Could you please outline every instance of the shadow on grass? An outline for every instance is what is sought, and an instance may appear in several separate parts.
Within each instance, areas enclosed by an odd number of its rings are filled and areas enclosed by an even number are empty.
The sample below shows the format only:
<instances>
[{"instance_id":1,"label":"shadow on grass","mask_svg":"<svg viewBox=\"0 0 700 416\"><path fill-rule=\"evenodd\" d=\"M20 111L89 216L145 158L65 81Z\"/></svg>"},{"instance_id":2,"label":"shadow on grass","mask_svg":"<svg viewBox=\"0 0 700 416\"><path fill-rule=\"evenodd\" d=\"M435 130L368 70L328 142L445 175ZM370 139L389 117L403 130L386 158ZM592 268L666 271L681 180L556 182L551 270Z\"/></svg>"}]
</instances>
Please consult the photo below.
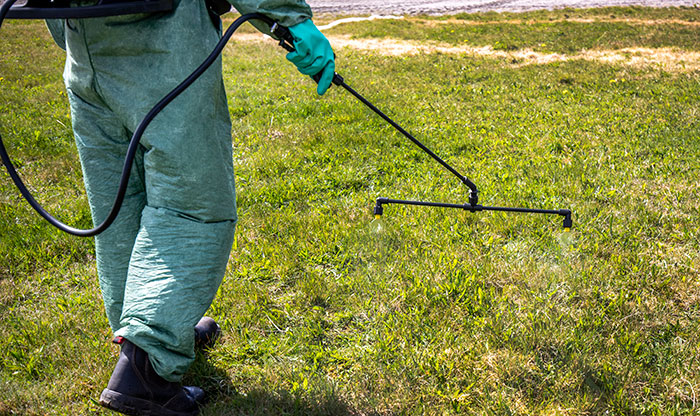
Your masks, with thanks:
<instances>
[{"instance_id":1,"label":"shadow on grass","mask_svg":"<svg viewBox=\"0 0 700 416\"><path fill-rule=\"evenodd\" d=\"M251 388L242 393L235 387L226 371L209 363L205 355L198 353L197 358L191 369L191 375L184 380L185 384L191 383L204 389L207 393L209 398L207 403L202 408L201 416L213 416L217 415L240 416L296 415L300 416L331 415L346 416L362 414L367 415L379 415L373 412L359 411L348 404L331 389L308 392L301 395L282 389Z\"/></svg>"}]
</instances>

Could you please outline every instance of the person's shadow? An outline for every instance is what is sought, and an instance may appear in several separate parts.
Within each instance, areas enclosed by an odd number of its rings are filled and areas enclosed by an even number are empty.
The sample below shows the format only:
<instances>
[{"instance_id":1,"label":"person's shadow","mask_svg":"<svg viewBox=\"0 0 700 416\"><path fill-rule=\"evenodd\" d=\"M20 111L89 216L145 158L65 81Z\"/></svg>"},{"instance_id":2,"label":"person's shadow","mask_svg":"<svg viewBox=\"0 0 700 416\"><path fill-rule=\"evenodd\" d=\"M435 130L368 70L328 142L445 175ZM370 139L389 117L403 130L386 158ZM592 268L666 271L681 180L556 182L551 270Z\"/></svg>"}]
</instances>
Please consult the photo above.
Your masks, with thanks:
<instances>
[{"instance_id":1,"label":"person's shadow","mask_svg":"<svg viewBox=\"0 0 700 416\"><path fill-rule=\"evenodd\" d=\"M201 416L227 415L264 416L294 415L303 416L323 415L352 416L360 413L372 415L377 413L364 411L360 412L351 406L333 392L324 392L313 398L301 398L288 391L279 389L268 390L261 388L255 388L242 393L237 390L226 372L222 369L216 367L207 360L206 353L198 352L195 362L182 383L186 385L191 383L202 388L207 392L208 400L201 410Z\"/></svg>"}]
</instances>

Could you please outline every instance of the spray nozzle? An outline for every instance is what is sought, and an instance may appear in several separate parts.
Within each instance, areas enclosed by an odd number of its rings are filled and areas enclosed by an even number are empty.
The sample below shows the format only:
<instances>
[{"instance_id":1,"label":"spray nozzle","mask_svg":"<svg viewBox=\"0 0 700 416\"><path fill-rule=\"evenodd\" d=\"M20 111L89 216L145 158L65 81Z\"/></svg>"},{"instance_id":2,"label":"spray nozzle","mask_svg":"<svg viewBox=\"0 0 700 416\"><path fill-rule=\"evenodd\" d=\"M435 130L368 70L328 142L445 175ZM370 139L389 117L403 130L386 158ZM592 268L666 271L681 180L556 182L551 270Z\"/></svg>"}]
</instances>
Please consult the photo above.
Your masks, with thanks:
<instances>
[{"instance_id":1,"label":"spray nozzle","mask_svg":"<svg viewBox=\"0 0 700 416\"><path fill-rule=\"evenodd\" d=\"M570 230L572 226L572 219L571 215L572 215L571 211L567 209L563 209L558 213L563 216L564 216L563 223L563 227L566 232L570 231Z\"/></svg>"},{"instance_id":2,"label":"spray nozzle","mask_svg":"<svg viewBox=\"0 0 700 416\"><path fill-rule=\"evenodd\" d=\"M382 204L384 203L383 198L378 198L375 206L373 211L375 219L370 223L370 231L374 234L378 234L384 231L385 229L382 218L383 212L383 208Z\"/></svg>"},{"instance_id":3,"label":"spray nozzle","mask_svg":"<svg viewBox=\"0 0 700 416\"><path fill-rule=\"evenodd\" d=\"M382 204L384 203L383 198L378 198L376 202L376 204L373 211L375 218L378 219L383 215L383 208Z\"/></svg>"}]
</instances>

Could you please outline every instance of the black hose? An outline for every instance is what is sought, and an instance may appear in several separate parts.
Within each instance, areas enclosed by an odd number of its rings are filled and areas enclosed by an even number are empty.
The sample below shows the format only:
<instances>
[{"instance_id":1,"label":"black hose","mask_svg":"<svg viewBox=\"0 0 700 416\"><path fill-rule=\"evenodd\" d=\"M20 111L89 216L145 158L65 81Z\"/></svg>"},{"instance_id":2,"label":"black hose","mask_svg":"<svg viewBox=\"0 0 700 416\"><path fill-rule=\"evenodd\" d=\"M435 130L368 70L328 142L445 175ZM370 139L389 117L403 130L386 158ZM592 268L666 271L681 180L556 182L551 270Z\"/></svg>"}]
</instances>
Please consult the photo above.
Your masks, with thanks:
<instances>
[{"instance_id":1,"label":"black hose","mask_svg":"<svg viewBox=\"0 0 700 416\"><path fill-rule=\"evenodd\" d=\"M37 212L50 223L59 229L73 235L85 237L93 236L102 232L110 226L116 218L122 205L127 188L131 170L141 137L153 119L172 101L186 89L207 70L217 58L235 31L245 22L251 20L260 20L271 26L275 24L273 20L261 14L252 13L241 16L231 24L213 50L198 68L155 105L138 125L130 140L116 196L110 212L103 222L91 229L78 229L61 222L45 210L33 197L21 179L11 161L0 136L0 157L10 176L22 195ZM8 0L0 9L0 28L9 9L16 0Z\"/></svg>"}]
</instances>

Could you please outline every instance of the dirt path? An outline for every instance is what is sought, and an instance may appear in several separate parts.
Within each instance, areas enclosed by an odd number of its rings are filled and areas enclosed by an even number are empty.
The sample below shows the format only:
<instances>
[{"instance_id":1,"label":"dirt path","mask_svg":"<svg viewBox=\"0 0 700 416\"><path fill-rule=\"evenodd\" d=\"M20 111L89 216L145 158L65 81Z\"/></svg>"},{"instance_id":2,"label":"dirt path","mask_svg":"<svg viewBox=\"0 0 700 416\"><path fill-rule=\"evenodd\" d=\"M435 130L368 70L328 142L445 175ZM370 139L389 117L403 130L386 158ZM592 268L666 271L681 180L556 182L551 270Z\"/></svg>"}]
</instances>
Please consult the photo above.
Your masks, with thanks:
<instances>
[{"instance_id":1,"label":"dirt path","mask_svg":"<svg viewBox=\"0 0 700 416\"><path fill-rule=\"evenodd\" d=\"M575 8L584 8L610 6L627 6L634 5L660 7L667 6L693 6L698 0L555 0L424 0L307 0L316 14L353 14L358 15L376 13L405 15L403 14L449 14L463 12L507 11L515 12L539 9L549 9L570 7Z\"/></svg>"}]
</instances>

